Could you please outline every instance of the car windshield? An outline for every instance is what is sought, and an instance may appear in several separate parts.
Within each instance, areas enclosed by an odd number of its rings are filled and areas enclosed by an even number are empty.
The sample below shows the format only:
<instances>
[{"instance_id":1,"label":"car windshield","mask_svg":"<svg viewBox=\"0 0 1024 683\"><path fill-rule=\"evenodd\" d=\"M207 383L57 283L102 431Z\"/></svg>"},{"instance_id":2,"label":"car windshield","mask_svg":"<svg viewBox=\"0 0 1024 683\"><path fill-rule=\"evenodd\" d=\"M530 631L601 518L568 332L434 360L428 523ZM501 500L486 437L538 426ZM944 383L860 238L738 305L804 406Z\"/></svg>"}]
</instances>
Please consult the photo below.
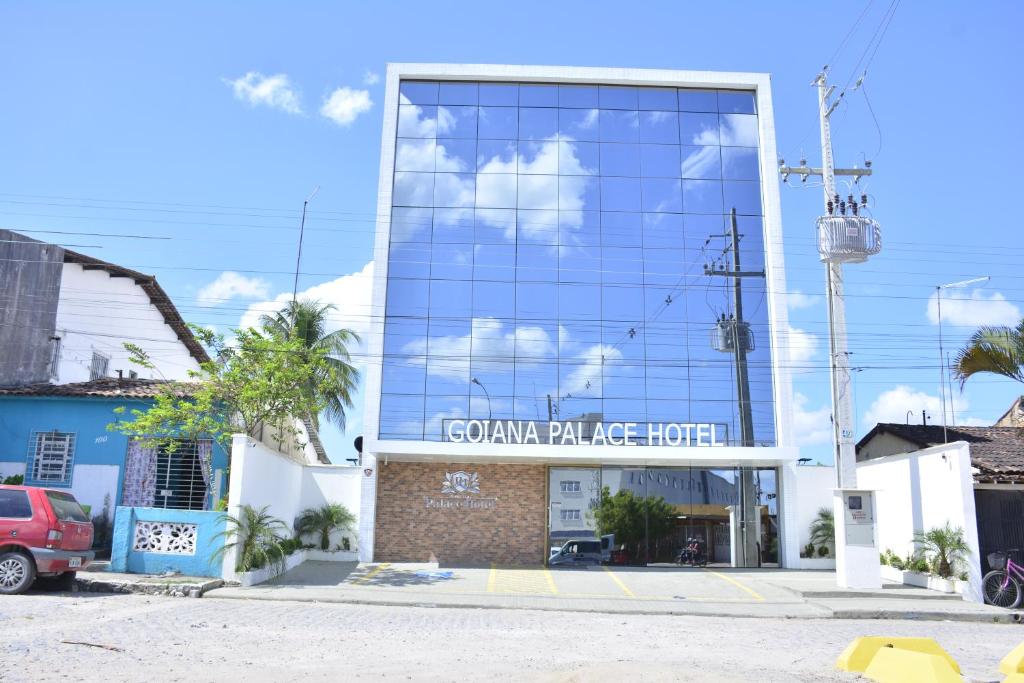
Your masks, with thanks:
<instances>
[{"instance_id":1,"label":"car windshield","mask_svg":"<svg viewBox=\"0 0 1024 683\"><path fill-rule=\"evenodd\" d=\"M47 490L46 495L49 500L54 512L60 521L85 522L89 522L90 520L74 497L69 494Z\"/></svg>"}]
</instances>

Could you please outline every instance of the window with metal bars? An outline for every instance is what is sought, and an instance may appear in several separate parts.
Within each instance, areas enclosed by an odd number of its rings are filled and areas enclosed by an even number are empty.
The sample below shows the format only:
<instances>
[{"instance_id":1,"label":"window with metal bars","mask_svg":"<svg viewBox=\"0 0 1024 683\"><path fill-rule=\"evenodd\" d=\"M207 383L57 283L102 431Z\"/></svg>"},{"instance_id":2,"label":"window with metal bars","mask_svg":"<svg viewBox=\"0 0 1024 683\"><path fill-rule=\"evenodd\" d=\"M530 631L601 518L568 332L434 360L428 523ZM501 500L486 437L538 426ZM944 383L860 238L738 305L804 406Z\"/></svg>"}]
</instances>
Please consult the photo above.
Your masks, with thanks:
<instances>
[{"instance_id":1,"label":"window with metal bars","mask_svg":"<svg viewBox=\"0 0 1024 683\"><path fill-rule=\"evenodd\" d=\"M75 433L52 432L34 432L31 437L27 462L27 483L54 485L70 485L72 477Z\"/></svg>"},{"instance_id":2,"label":"window with metal bars","mask_svg":"<svg viewBox=\"0 0 1024 683\"><path fill-rule=\"evenodd\" d=\"M203 475L201 458L199 456L198 445L196 441L178 440L172 449L164 444L157 449L156 475L156 487L153 507L169 509L203 510L208 493L208 487Z\"/></svg>"},{"instance_id":3,"label":"window with metal bars","mask_svg":"<svg viewBox=\"0 0 1024 683\"><path fill-rule=\"evenodd\" d=\"M99 352L93 350L90 368L90 380L94 380L99 378L106 377L108 373L110 358Z\"/></svg>"}]
</instances>

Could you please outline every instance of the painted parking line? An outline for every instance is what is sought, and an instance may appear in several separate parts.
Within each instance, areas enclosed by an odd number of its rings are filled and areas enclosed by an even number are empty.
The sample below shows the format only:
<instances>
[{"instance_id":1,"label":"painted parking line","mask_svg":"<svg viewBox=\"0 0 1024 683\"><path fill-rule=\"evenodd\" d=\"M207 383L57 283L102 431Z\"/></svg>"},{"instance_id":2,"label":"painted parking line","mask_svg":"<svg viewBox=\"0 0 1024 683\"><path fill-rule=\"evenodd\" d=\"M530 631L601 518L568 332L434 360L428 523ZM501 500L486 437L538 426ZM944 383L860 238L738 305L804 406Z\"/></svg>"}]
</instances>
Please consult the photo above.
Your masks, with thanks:
<instances>
[{"instance_id":1,"label":"painted parking line","mask_svg":"<svg viewBox=\"0 0 1024 683\"><path fill-rule=\"evenodd\" d=\"M390 567L390 563L384 563L374 567L364 575L354 579L353 583L361 584L367 582L379 573L389 567Z\"/></svg>"},{"instance_id":2,"label":"painted parking line","mask_svg":"<svg viewBox=\"0 0 1024 683\"><path fill-rule=\"evenodd\" d=\"M608 574L613 581L622 591L625 595L631 598L637 597L634 594L614 572L606 565L602 565L602 569Z\"/></svg>"},{"instance_id":3,"label":"painted parking line","mask_svg":"<svg viewBox=\"0 0 1024 683\"><path fill-rule=\"evenodd\" d=\"M542 568L545 575L546 580L552 594L558 594L558 590L554 581L553 576L549 568L545 566Z\"/></svg>"},{"instance_id":4,"label":"painted parking line","mask_svg":"<svg viewBox=\"0 0 1024 683\"><path fill-rule=\"evenodd\" d=\"M737 587L751 595L756 601L764 601L764 597L749 587L727 575L706 568L703 570Z\"/></svg>"},{"instance_id":5,"label":"painted parking line","mask_svg":"<svg viewBox=\"0 0 1024 683\"><path fill-rule=\"evenodd\" d=\"M487 593L493 593L495 589L495 585L497 577L497 568L495 563L491 563L490 567L490 571L488 576L487 587Z\"/></svg>"}]
</instances>

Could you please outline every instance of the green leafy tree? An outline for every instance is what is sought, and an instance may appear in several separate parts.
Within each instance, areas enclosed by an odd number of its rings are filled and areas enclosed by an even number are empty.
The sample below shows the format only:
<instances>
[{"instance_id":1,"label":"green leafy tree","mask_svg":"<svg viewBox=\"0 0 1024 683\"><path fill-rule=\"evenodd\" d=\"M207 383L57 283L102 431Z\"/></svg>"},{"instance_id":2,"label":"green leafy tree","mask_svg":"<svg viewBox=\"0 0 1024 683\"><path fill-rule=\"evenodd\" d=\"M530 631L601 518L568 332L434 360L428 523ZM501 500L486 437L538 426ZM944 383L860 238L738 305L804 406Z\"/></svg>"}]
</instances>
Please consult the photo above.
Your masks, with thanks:
<instances>
[{"instance_id":1,"label":"green leafy tree","mask_svg":"<svg viewBox=\"0 0 1024 683\"><path fill-rule=\"evenodd\" d=\"M919 532L914 535L914 540L925 554L929 555L936 573L944 579L953 576L955 568L961 564L970 553L970 549L964 536L964 530L958 526L955 530L948 521L943 527L932 528L926 532Z\"/></svg>"},{"instance_id":2,"label":"green leafy tree","mask_svg":"<svg viewBox=\"0 0 1024 683\"><path fill-rule=\"evenodd\" d=\"M960 350L954 363L953 372L962 387L969 378L980 373L995 374L1024 383L1024 319L1015 327L981 327L974 333L965 347Z\"/></svg>"},{"instance_id":3,"label":"green leafy tree","mask_svg":"<svg viewBox=\"0 0 1024 683\"><path fill-rule=\"evenodd\" d=\"M341 503L328 503L318 508L310 508L303 511L297 519L295 525L296 533L300 536L311 534L319 534L321 550L327 551L330 547L330 533L336 529L346 531L352 530L357 518Z\"/></svg>"},{"instance_id":4,"label":"green leafy tree","mask_svg":"<svg viewBox=\"0 0 1024 683\"><path fill-rule=\"evenodd\" d=\"M229 451L231 434L242 433L259 438L268 427L277 441L299 444L300 431L294 425L295 418L317 413L323 408L326 391L335 381L326 351L308 349L298 340L273 337L251 328L236 330L231 345L203 328L194 328L201 341L210 349L215 360L203 363L199 371L190 373L191 381L165 383L149 408L126 411L123 407L114 411L123 417L107 427L138 439L148 446L161 446L171 450L182 440L213 438ZM135 362L144 365L150 361L143 350L126 346Z\"/></svg>"},{"instance_id":5,"label":"green leafy tree","mask_svg":"<svg viewBox=\"0 0 1024 683\"><path fill-rule=\"evenodd\" d=\"M323 358L318 374L310 380L304 388L316 402L323 405L322 413L326 419L340 427L345 428L346 410L352 407L352 396L356 390L359 374L351 363L348 346L359 341L359 336L350 329L328 330L328 318L330 313L336 310L336 306L309 300L291 301L280 311L272 315L263 315L260 321L264 331L274 339L298 341L306 354ZM320 425L319 414L314 413L307 416L317 430Z\"/></svg>"},{"instance_id":6,"label":"green leafy tree","mask_svg":"<svg viewBox=\"0 0 1024 683\"><path fill-rule=\"evenodd\" d=\"M835 530L834 513L832 509L827 507L821 507L818 512L810 527L810 539L813 544L820 546L825 545L833 545L835 541Z\"/></svg>"},{"instance_id":7,"label":"green leafy tree","mask_svg":"<svg viewBox=\"0 0 1024 683\"><path fill-rule=\"evenodd\" d=\"M600 534L615 534L617 542L633 548L633 557L639 557L646 538L653 540L661 538L671 532L675 525L676 509L660 496L640 496L627 489L621 489L612 495L609 487L603 487L600 503L590 512Z\"/></svg>"}]
</instances>

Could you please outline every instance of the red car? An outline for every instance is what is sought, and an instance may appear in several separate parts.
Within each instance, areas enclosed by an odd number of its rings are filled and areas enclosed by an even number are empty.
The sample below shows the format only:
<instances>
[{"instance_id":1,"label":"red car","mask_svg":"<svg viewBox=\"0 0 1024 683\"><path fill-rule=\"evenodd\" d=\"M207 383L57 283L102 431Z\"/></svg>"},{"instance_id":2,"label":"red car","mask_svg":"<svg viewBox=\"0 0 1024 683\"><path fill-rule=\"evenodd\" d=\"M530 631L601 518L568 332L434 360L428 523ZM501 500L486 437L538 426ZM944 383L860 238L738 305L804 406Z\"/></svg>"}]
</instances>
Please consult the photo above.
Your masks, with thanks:
<instances>
[{"instance_id":1,"label":"red car","mask_svg":"<svg viewBox=\"0 0 1024 683\"><path fill-rule=\"evenodd\" d=\"M93 541L93 525L82 508L71 494L65 491L26 486L0 485L0 594L18 594L28 589L37 577L54 577L61 588L70 589L77 570L85 568L95 557L90 549Z\"/></svg>"}]
</instances>

